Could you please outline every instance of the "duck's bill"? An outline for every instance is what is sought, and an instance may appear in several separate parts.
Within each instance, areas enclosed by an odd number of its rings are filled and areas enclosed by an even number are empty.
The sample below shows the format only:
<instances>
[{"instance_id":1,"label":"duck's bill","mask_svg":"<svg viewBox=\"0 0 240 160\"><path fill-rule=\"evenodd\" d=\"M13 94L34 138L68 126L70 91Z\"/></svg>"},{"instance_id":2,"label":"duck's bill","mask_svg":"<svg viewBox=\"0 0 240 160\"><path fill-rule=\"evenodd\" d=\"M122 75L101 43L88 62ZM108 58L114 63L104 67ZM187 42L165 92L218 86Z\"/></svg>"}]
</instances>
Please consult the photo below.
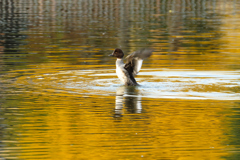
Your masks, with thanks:
<instances>
[{"instance_id":1,"label":"duck's bill","mask_svg":"<svg viewBox=\"0 0 240 160\"><path fill-rule=\"evenodd\" d=\"M114 56L111 54L107 55L110 56Z\"/></svg>"}]
</instances>

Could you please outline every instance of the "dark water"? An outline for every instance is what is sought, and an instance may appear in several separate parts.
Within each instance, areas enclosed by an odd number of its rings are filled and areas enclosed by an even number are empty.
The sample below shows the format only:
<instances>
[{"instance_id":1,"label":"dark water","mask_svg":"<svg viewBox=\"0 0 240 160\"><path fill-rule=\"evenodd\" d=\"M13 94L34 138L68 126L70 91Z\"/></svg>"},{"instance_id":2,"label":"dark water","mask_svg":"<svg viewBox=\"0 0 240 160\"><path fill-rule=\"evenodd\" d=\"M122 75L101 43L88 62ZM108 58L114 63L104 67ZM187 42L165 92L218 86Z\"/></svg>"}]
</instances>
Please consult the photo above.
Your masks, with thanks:
<instances>
[{"instance_id":1,"label":"dark water","mask_svg":"<svg viewBox=\"0 0 240 160\"><path fill-rule=\"evenodd\" d=\"M151 0L147 1L139 0L102 0L98 1L90 0L0 0L0 160L11 159L118 159L200 159L209 159L213 160L226 159L231 160L240 159L240 42L240 2L233 0L210 1L188 0L177 1L171 0ZM136 79L142 85L138 87L125 87L118 79L115 72L115 59L108 56L115 48L122 48L126 55L140 48L154 48L153 56L143 62L142 70Z\"/></svg>"}]
</instances>

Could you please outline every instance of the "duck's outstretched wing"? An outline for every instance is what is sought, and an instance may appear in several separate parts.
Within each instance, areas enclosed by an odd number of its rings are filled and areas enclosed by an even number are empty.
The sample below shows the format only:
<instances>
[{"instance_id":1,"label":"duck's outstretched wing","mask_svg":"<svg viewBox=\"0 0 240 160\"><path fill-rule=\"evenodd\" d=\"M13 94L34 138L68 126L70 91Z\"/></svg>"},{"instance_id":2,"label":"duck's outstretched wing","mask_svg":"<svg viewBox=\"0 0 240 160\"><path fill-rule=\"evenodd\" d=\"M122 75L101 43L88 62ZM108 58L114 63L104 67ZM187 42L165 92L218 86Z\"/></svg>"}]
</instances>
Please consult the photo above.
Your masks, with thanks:
<instances>
[{"instance_id":1,"label":"duck's outstretched wing","mask_svg":"<svg viewBox=\"0 0 240 160\"><path fill-rule=\"evenodd\" d=\"M142 49L134 52L127 56L126 59L127 60L124 67L128 72L128 73L133 75L134 78L139 72L141 68L143 60L147 58L152 55L153 50L148 48L146 49Z\"/></svg>"}]
</instances>

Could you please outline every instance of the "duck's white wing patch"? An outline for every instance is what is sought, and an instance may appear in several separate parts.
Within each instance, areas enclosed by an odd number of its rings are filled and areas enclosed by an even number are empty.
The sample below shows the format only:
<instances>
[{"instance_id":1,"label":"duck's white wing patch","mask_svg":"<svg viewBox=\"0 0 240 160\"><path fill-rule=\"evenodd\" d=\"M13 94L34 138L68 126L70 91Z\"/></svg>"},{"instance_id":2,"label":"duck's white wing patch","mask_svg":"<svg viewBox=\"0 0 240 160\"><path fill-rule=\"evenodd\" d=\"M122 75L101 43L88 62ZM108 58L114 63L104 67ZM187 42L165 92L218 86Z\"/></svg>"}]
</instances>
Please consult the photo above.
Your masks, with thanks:
<instances>
[{"instance_id":1,"label":"duck's white wing patch","mask_svg":"<svg viewBox=\"0 0 240 160\"><path fill-rule=\"evenodd\" d=\"M139 50L135 52L134 52L126 57L127 62L126 63L124 67L129 73L133 75L134 78L137 75L141 68L143 60L149 57L150 56L151 56L153 50L151 49L142 49L140 50Z\"/></svg>"},{"instance_id":2,"label":"duck's white wing patch","mask_svg":"<svg viewBox=\"0 0 240 160\"><path fill-rule=\"evenodd\" d=\"M134 67L133 70L133 76L135 77L139 72L141 68L143 60L138 58L135 58L134 61L135 66L132 67Z\"/></svg>"}]
</instances>

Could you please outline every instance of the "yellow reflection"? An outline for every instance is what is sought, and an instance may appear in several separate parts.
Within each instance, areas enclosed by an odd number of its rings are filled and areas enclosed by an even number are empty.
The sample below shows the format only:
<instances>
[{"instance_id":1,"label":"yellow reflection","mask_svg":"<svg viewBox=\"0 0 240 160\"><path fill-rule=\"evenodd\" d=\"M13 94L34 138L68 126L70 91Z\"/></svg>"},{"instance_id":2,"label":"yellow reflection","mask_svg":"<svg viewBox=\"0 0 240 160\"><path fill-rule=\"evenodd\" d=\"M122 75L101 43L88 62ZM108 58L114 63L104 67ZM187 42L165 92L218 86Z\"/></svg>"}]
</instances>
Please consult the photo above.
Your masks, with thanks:
<instances>
[{"instance_id":1,"label":"yellow reflection","mask_svg":"<svg viewBox=\"0 0 240 160\"><path fill-rule=\"evenodd\" d=\"M147 32L148 37L140 37L137 31L142 26L137 26L132 30L128 28L121 28L118 19L125 19L125 17L111 16L118 20L109 26L109 20L100 29L113 25L113 28L106 28L109 37L105 39L104 34L79 38L80 33L92 33L91 28L74 28L71 33L55 32L55 28L64 26L56 26L52 28L48 25L37 25L21 33L29 35L26 39L27 44L22 47L23 52L34 53L26 56L26 60L45 58L39 63L27 63L26 69L9 71L10 76L4 81L9 83L6 87L15 89L9 91L11 95L18 94L10 100L18 98L16 105L18 106L22 116L15 114L17 125L10 128L17 137L15 141L2 141L8 143L17 141L16 146L12 147L10 143L2 155L15 155L19 159L102 159L137 159L141 158L152 159L205 159L218 160L231 154L228 150L233 151L235 146L227 145L233 135L227 135L230 129L228 124L232 122L228 116L232 115L229 111L232 107L234 102L230 101L196 100L189 100L161 99L161 97L154 99L142 97L138 90L124 90L123 93L129 94L133 92L134 96L125 97L121 94L106 90L99 90L104 86L98 81L103 80L105 84L117 84L116 76L112 70L102 71L95 68L115 68L115 61L110 62L105 53L99 51L111 50L113 46L123 44L129 47L130 53L140 48L143 40L151 43L152 47L156 50L151 58L145 61L142 68L154 69L159 72L163 72L162 68L206 70L236 70L240 61L239 50L240 33L239 26L239 13L222 16L219 28L208 33L197 33L196 29L186 31L180 23L183 19L179 18L180 12L176 10L168 9L166 15L169 32L165 35L163 28L155 27ZM184 92L194 91L206 93L211 92L229 92L229 88L214 84L200 85L202 84L180 90ZM173 85L180 80L165 79L161 77L141 76L144 80L158 83L169 82ZM84 27L90 19L86 19L76 11L63 13L65 19L72 13L81 24L84 20ZM45 3L41 3L39 16L44 14ZM165 14L158 13L153 16L158 18ZM41 36L36 36L40 27L42 33ZM56 16L55 9L52 15L55 23ZM100 88L90 90L87 85ZM235 87L232 92L239 92L239 87ZM162 20L155 22L158 26L162 25ZM94 44L95 40L102 40L101 43ZM139 14L140 18L146 18L144 14ZM193 17L194 20L202 20L202 18ZM0 54L2 54L4 47L0 47ZM228 5L225 10L233 10ZM32 18L36 19L35 12L33 12ZM49 35L50 29L54 30L49 37ZM121 11L116 7L116 13ZM65 31L63 27L57 29ZM95 13L95 9L90 9ZM116 38L116 34L121 35ZM101 73L106 75L101 77ZM5 156L9 159L14 158ZM102 55L94 55L98 53ZM64 21L60 22L69 23Z\"/></svg>"},{"instance_id":2,"label":"yellow reflection","mask_svg":"<svg viewBox=\"0 0 240 160\"><path fill-rule=\"evenodd\" d=\"M21 159L33 158L38 159L42 155L47 159L99 159L114 159L120 156L125 157L131 156L132 158L136 159L142 156L148 159L166 157L176 159L218 159L223 156L230 155L225 151L228 147L225 145L228 138L225 134L229 128L227 128L228 119L221 113L226 113L228 109L225 107L230 104L217 101L203 100L205 101L193 100L189 101L185 100L171 101L151 99L144 98L139 100L142 108L141 114L131 112L127 106L123 106L124 113L120 117L113 116L116 114L114 97L101 97L94 95L84 97L72 94L47 92L44 94L38 94L28 91L24 96L29 98L20 103L21 109L25 110L24 115L19 121L19 128L14 128L15 132L21 133L18 139L18 143L23 152L17 156ZM35 101L34 105L31 101Z\"/></svg>"}]
</instances>

